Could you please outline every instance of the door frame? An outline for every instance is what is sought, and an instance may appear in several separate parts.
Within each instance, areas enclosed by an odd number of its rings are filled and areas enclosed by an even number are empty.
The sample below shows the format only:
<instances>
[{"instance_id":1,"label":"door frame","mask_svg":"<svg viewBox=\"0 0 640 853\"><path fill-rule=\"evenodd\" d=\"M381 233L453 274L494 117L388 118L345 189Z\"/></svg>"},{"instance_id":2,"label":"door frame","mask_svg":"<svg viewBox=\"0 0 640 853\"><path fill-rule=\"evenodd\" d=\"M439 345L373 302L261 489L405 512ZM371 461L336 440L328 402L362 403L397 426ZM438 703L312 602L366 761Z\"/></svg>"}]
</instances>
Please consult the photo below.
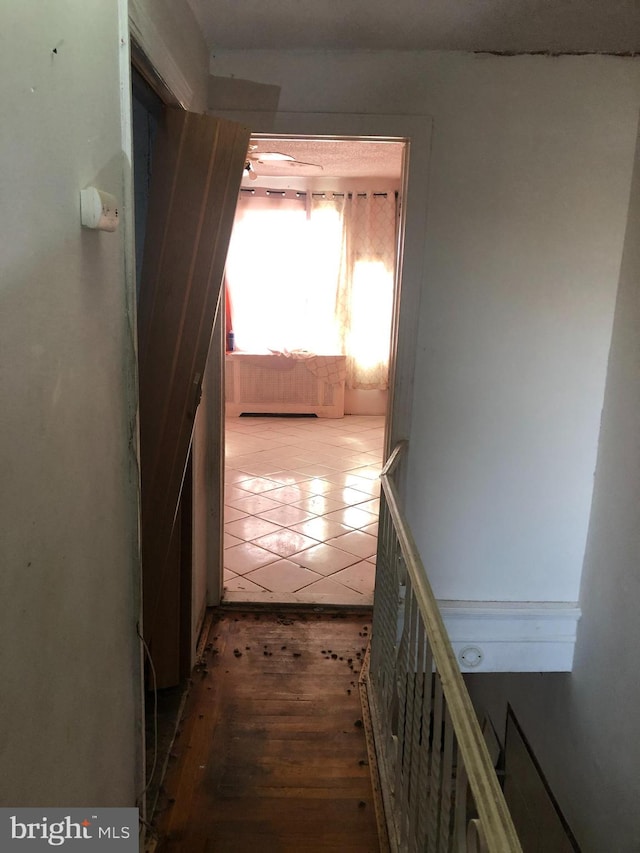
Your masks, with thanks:
<instances>
[{"instance_id":1,"label":"door frame","mask_svg":"<svg viewBox=\"0 0 640 853\"><path fill-rule=\"evenodd\" d=\"M390 347L389 384L384 451L385 459L398 442L409 438L413 400L413 384L417 344L419 309L425 269L425 235L427 223L427 193L432 124L431 116L342 113L304 113L210 110L211 114L250 126L252 135L275 135L333 139L395 139L406 143L402 178L400 232L403 236L398 254L394 308ZM207 582L209 605L219 605L222 596L223 566L210 564ZM224 534L224 509L222 505L218 522L218 537L221 542ZM224 456L220 462L224 470Z\"/></svg>"},{"instance_id":2,"label":"door frame","mask_svg":"<svg viewBox=\"0 0 640 853\"><path fill-rule=\"evenodd\" d=\"M129 79L129 86L121 86L121 113L124 150L129 152L133 165L133 119L131 85L131 69L135 69L167 108L191 110L194 94L191 84L184 76L161 32L157 29L142 0L120 0L123 21L128 22L122 33L122 41L129 48L120 54L122 80ZM222 524L216 525L217 517L223 510L224 466L224 416L220 433L213 439L222 446L223 462L221 468L207 458L210 483L203 494L197 495L198 476L205 460L205 454L197 452L195 430L192 441L191 455L194 468L192 474L190 502L191 524L191 569L192 591L191 636L191 666L195 661L196 646L204 621L205 611L197 606L193 598L198 580L196 576L198 561L210 564L223 559ZM208 358L204 376L200 409L207 409L207 423L215 417L220 405L224 408L224 387L216 388L217 379L210 365L212 359ZM135 229L126 218L125 222L128 262L129 290L132 302L130 308L132 323L136 325L139 282L135 268ZM217 349L217 342L221 341L221 358L224 363L224 324L215 323L209 352ZM211 595L209 575L204 580L204 605L209 606L219 603L221 592ZM131 177L124 191L126 208L133 210L134 190L133 167ZM141 619L143 606L142 567L140 562L137 582L138 606ZM197 514L201 510L208 518L204 524ZM194 111L207 115L208 111L202 106ZM183 525L183 535L187 535L187 525ZM222 301L218 314L225 309ZM137 530L140 537L140 517ZM141 673L141 681L144 690L144 678Z\"/></svg>"},{"instance_id":3,"label":"door frame","mask_svg":"<svg viewBox=\"0 0 640 853\"><path fill-rule=\"evenodd\" d=\"M135 403L130 439L130 450L135 455L137 467L140 459L137 336L138 278L136 264L134 205L133 142L133 114L132 69L136 70L149 85L165 106L183 106L170 87L156 70L153 59L142 49L136 36L127 0L118 0L120 21L120 126L123 152L130 159L122 190L122 206L129 214L122 219L122 239L124 247L126 302L126 310L130 319L132 387ZM148 814L147 792L149 784L146 767L147 746L145 730L146 700L145 667L148 651L141 632L143 603L142 568L140 545L140 482L138 478L138 502L135 523L135 552L133 556L135 573L132 579L135 608L138 616L135 628L139 646L138 667L134 676L137 687L135 718L137 733L135 793L142 820L139 832L139 841L142 848L146 832L145 825Z\"/></svg>"}]
</instances>

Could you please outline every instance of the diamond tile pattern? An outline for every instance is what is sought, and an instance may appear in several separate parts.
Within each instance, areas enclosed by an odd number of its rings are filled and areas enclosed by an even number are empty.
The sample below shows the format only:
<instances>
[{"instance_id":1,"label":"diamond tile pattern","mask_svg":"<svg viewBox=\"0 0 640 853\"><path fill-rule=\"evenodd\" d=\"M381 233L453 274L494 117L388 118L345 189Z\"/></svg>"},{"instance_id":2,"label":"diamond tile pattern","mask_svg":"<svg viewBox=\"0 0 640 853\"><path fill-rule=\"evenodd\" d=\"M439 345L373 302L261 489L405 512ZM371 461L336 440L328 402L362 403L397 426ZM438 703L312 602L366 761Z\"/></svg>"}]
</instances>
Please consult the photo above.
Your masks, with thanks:
<instances>
[{"instance_id":1,"label":"diamond tile pattern","mask_svg":"<svg viewBox=\"0 0 640 853\"><path fill-rule=\"evenodd\" d=\"M327 604L372 604L373 597L380 469L384 434L384 417L348 415L340 419L269 417L226 418L225 591L248 601L288 599L291 595L303 595L305 601Z\"/></svg>"}]
</instances>

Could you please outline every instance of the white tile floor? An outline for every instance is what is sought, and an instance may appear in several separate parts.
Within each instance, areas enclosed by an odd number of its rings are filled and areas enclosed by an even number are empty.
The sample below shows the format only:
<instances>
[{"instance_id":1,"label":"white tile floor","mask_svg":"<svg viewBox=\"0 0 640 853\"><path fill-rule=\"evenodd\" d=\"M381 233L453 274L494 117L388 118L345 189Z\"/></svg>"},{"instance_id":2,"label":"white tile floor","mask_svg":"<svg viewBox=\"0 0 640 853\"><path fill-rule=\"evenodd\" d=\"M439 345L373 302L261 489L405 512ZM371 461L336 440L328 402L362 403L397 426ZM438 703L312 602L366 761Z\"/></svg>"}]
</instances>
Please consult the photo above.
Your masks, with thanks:
<instances>
[{"instance_id":1,"label":"white tile floor","mask_svg":"<svg viewBox=\"0 0 640 853\"><path fill-rule=\"evenodd\" d=\"M373 598L380 484L379 479L384 432L384 417L347 415L341 419L266 417L226 418L226 449L224 597L226 601L371 605Z\"/></svg>"}]
</instances>

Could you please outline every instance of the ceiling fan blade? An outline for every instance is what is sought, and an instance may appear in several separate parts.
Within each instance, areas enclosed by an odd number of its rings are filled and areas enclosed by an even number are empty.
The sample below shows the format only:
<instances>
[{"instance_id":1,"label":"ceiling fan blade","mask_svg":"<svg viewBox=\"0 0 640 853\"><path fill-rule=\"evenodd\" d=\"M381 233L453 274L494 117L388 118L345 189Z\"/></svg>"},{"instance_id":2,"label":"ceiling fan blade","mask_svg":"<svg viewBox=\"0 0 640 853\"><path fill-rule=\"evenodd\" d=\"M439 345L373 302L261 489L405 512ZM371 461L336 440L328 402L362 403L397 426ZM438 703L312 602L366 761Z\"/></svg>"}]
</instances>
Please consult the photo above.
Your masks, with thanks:
<instances>
[{"instance_id":1,"label":"ceiling fan blade","mask_svg":"<svg viewBox=\"0 0 640 853\"><path fill-rule=\"evenodd\" d=\"M254 151L250 151L248 158L254 171L264 174L269 174L269 169L276 170L273 174L278 174L282 171L295 171L305 169L311 169L315 171L323 171L323 167L320 164L308 163L304 161L297 160L294 156L276 151L260 152Z\"/></svg>"},{"instance_id":2,"label":"ceiling fan blade","mask_svg":"<svg viewBox=\"0 0 640 853\"><path fill-rule=\"evenodd\" d=\"M251 155L252 158L265 162L270 161L278 162L285 161L292 161L296 159L293 156L279 152L271 151L273 152L257 152Z\"/></svg>"},{"instance_id":3,"label":"ceiling fan blade","mask_svg":"<svg viewBox=\"0 0 640 853\"><path fill-rule=\"evenodd\" d=\"M323 166L319 164L308 163L302 161L294 160L292 161L282 162L284 163L280 164L286 168L290 168L294 169L299 168L312 168L316 169L323 170Z\"/></svg>"}]
</instances>

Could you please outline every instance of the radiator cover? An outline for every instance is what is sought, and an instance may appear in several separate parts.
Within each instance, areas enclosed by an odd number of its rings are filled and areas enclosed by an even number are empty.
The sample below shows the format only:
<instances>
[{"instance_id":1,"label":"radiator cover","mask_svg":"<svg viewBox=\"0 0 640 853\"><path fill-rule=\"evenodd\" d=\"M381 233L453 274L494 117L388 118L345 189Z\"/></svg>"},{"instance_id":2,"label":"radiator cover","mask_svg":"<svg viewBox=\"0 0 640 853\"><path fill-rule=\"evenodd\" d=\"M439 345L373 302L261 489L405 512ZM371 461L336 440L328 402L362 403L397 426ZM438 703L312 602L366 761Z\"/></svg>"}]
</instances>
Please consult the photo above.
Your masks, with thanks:
<instances>
[{"instance_id":1,"label":"radiator cover","mask_svg":"<svg viewBox=\"0 0 640 853\"><path fill-rule=\"evenodd\" d=\"M339 418L344 417L344 397L346 357L342 355L327 355L296 359L292 357L264 354L233 353L227 355L225 361L225 387L226 415L237 416L244 413L259 414L315 414L320 417Z\"/></svg>"}]
</instances>

